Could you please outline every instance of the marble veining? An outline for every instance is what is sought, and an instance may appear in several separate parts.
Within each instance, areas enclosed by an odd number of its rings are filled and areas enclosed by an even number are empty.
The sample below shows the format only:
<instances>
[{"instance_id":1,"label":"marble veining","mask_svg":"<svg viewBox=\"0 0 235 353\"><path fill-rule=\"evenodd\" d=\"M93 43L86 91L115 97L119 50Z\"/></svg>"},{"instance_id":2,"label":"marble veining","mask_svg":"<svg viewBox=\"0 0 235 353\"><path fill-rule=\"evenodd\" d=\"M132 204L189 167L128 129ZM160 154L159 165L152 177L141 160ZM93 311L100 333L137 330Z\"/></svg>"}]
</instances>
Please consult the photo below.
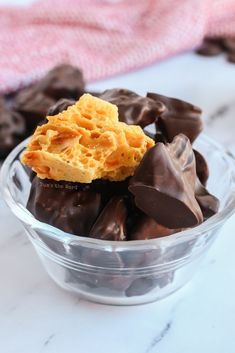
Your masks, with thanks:
<instances>
[{"instance_id":1,"label":"marble veining","mask_svg":"<svg viewBox=\"0 0 235 353\"><path fill-rule=\"evenodd\" d=\"M49 344L50 346L51 341L52 341L56 334L54 333L53 333L49 335L43 343L43 345L41 351L42 353Z\"/></svg>"},{"instance_id":2,"label":"marble veining","mask_svg":"<svg viewBox=\"0 0 235 353\"><path fill-rule=\"evenodd\" d=\"M146 351L146 353L148 353L152 352L156 345L163 340L168 333L171 328L172 324L172 321L169 321L165 326L160 333L158 333L154 339L152 341L150 345Z\"/></svg>"}]
</instances>

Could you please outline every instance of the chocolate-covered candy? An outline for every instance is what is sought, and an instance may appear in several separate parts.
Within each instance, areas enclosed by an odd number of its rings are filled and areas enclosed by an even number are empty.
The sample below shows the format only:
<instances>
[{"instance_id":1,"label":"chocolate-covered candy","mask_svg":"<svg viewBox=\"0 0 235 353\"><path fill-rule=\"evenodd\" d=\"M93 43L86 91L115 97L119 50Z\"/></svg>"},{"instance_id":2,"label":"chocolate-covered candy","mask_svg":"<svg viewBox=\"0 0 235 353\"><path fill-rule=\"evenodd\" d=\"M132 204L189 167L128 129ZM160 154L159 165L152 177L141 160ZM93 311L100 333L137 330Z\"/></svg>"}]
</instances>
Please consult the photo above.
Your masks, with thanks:
<instances>
[{"instance_id":1,"label":"chocolate-covered candy","mask_svg":"<svg viewBox=\"0 0 235 353\"><path fill-rule=\"evenodd\" d=\"M35 177L32 183L29 199L27 205L27 209L39 220L61 229L67 232L82 236L87 236L101 209L101 198L100 194L88 189L88 187L84 190L81 185L75 183L57 182L50 180L40 180L39 178Z\"/></svg>"},{"instance_id":2,"label":"chocolate-covered candy","mask_svg":"<svg viewBox=\"0 0 235 353\"><path fill-rule=\"evenodd\" d=\"M132 283L125 292L126 296L129 297L143 295L149 292L155 288L163 288L173 281L175 271L169 271L162 274L160 274L145 276L137 278L134 279Z\"/></svg>"},{"instance_id":3,"label":"chocolate-covered candy","mask_svg":"<svg viewBox=\"0 0 235 353\"><path fill-rule=\"evenodd\" d=\"M124 198L120 196L115 196L110 200L101 213L92 228L90 232L90 236L94 238L106 240L113 240L117 241L126 239L126 227L125 225L127 217L127 209Z\"/></svg>"},{"instance_id":4,"label":"chocolate-covered candy","mask_svg":"<svg viewBox=\"0 0 235 353\"><path fill-rule=\"evenodd\" d=\"M134 279L132 283L125 292L126 296L129 297L142 295L149 292L157 286L157 279L153 276L145 276L141 277Z\"/></svg>"},{"instance_id":5,"label":"chocolate-covered candy","mask_svg":"<svg viewBox=\"0 0 235 353\"><path fill-rule=\"evenodd\" d=\"M70 106L76 103L75 102L75 101L70 99L66 99L62 98L52 106L49 109L47 113L47 115L51 116L56 115L62 112L68 108Z\"/></svg>"},{"instance_id":6,"label":"chocolate-covered candy","mask_svg":"<svg viewBox=\"0 0 235 353\"><path fill-rule=\"evenodd\" d=\"M226 38L222 37L219 37L215 38L204 38L202 45L196 50L196 53L201 55L208 56L215 56L221 53L225 53L226 55L227 60L232 63L235 63L235 39L234 37Z\"/></svg>"},{"instance_id":7,"label":"chocolate-covered candy","mask_svg":"<svg viewBox=\"0 0 235 353\"><path fill-rule=\"evenodd\" d=\"M224 49L222 40L218 39L205 38L203 41L203 42L200 47L196 50L197 54L199 54L205 56L216 56L222 53Z\"/></svg>"},{"instance_id":8,"label":"chocolate-covered candy","mask_svg":"<svg viewBox=\"0 0 235 353\"><path fill-rule=\"evenodd\" d=\"M78 99L84 92L84 87L85 85L82 73L78 68L68 64L63 64L57 66L50 70L44 78L39 81L38 85L38 89L46 95L53 98L53 99L57 100L61 98L65 98Z\"/></svg>"},{"instance_id":9,"label":"chocolate-covered candy","mask_svg":"<svg viewBox=\"0 0 235 353\"><path fill-rule=\"evenodd\" d=\"M232 53L228 53L227 60L232 63L235 63L235 52L230 52Z\"/></svg>"},{"instance_id":10,"label":"chocolate-covered candy","mask_svg":"<svg viewBox=\"0 0 235 353\"><path fill-rule=\"evenodd\" d=\"M202 213L194 194L195 190L196 176L195 157L190 143L188 139L185 135L181 134L174 138L173 142L168 144L158 143L146 153L130 182L129 189L135 197L136 206L142 210L146 214L157 222L170 229L185 228L196 226L203 221Z\"/></svg>"},{"instance_id":11,"label":"chocolate-covered candy","mask_svg":"<svg viewBox=\"0 0 235 353\"><path fill-rule=\"evenodd\" d=\"M209 175L209 169L207 163L205 159L202 155L202 154L197 151L198 150L193 149L196 163L196 172L198 177L200 181L205 186L208 179Z\"/></svg>"},{"instance_id":12,"label":"chocolate-covered candy","mask_svg":"<svg viewBox=\"0 0 235 353\"><path fill-rule=\"evenodd\" d=\"M103 92L99 97L102 99L114 104L118 106L119 120L128 124L135 125L139 125L143 128L148 125L152 123L164 112L165 108L164 104L160 101L156 100L155 101L149 98L140 96L134 92L126 89L110 89Z\"/></svg>"},{"instance_id":13,"label":"chocolate-covered candy","mask_svg":"<svg viewBox=\"0 0 235 353\"><path fill-rule=\"evenodd\" d=\"M179 231L181 231L181 229L170 229L163 226L156 222L154 219L142 214L136 222L136 223L130 235L129 239L132 240L144 240L162 237L170 235Z\"/></svg>"},{"instance_id":14,"label":"chocolate-covered candy","mask_svg":"<svg viewBox=\"0 0 235 353\"><path fill-rule=\"evenodd\" d=\"M232 38L223 38L223 45L226 50L231 53L235 53L235 39L234 37Z\"/></svg>"},{"instance_id":15,"label":"chocolate-covered candy","mask_svg":"<svg viewBox=\"0 0 235 353\"><path fill-rule=\"evenodd\" d=\"M196 184L195 192L195 196L200 207L202 211L204 220L205 220L211 217L217 213L219 209L219 200L214 196L209 193L205 187L201 184L199 179L197 179Z\"/></svg>"},{"instance_id":16,"label":"chocolate-covered candy","mask_svg":"<svg viewBox=\"0 0 235 353\"><path fill-rule=\"evenodd\" d=\"M55 100L47 96L42 92L38 90L37 85L35 85L21 90L16 96L13 103L13 109L23 115L25 119L26 124L27 128L29 134L33 132L37 125L44 119L47 114L48 110L55 102Z\"/></svg>"},{"instance_id":17,"label":"chocolate-covered candy","mask_svg":"<svg viewBox=\"0 0 235 353\"><path fill-rule=\"evenodd\" d=\"M19 113L12 111L6 106L4 99L0 98L0 158L5 158L10 151L24 138L26 134L24 121L22 117Z\"/></svg>"},{"instance_id":18,"label":"chocolate-covered candy","mask_svg":"<svg viewBox=\"0 0 235 353\"><path fill-rule=\"evenodd\" d=\"M192 143L195 140L202 130L201 109L191 104L181 100L160 95L156 93L148 93L146 96L157 102L161 101L166 108L162 113L159 119L157 119L156 124L157 126L169 142L171 142L175 136L181 133L187 136Z\"/></svg>"}]
</instances>

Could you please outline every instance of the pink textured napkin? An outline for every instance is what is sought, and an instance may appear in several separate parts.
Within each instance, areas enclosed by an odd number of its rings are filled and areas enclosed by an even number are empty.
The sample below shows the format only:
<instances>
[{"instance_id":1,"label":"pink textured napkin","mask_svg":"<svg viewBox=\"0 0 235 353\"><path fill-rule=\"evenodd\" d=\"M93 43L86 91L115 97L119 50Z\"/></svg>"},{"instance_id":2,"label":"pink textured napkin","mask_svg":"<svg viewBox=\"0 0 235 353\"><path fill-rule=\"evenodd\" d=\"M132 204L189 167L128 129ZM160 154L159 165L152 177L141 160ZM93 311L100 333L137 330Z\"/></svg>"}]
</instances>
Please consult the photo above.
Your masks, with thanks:
<instances>
[{"instance_id":1,"label":"pink textured napkin","mask_svg":"<svg viewBox=\"0 0 235 353\"><path fill-rule=\"evenodd\" d=\"M40 0L27 7L0 8L0 91L5 92L15 89L41 77L46 71L56 64L64 62L70 62L82 68L87 81L99 79L147 65L180 52L198 46L205 35L215 36L222 35L228 36L235 35L235 0L110 0Z\"/></svg>"}]
</instances>

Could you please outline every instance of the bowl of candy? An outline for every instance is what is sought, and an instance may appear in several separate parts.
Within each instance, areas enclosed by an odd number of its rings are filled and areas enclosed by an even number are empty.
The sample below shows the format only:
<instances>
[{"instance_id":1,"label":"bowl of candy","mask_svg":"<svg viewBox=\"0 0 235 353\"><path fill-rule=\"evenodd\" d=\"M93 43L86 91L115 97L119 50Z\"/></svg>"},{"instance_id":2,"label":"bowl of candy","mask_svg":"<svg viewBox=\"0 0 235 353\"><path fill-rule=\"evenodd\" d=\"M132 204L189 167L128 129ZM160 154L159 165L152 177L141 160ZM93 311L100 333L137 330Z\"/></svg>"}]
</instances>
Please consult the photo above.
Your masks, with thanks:
<instances>
[{"instance_id":1,"label":"bowl of candy","mask_svg":"<svg viewBox=\"0 0 235 353\"><path fill-rule=\"evenodd\" d=\"M26 232L50 277L61 287L94 302L117 305L131 305L151 302L165 297L179 289L189 281L218 234L223 223L233 214L235 206L235 159L223 147L202 133L201 110L191 104L150 92L145 98L125 89L112 89L100 94L99 98L85 93L77 102L69 100L60 101L50 109L46 121L39 125L30 139L24 141L13 150L4 162L1 172L1 185L3 197L11 210L22 223ZM154 133L148 130L150 123L154 129Z\"/></svg>"}]
</instances>

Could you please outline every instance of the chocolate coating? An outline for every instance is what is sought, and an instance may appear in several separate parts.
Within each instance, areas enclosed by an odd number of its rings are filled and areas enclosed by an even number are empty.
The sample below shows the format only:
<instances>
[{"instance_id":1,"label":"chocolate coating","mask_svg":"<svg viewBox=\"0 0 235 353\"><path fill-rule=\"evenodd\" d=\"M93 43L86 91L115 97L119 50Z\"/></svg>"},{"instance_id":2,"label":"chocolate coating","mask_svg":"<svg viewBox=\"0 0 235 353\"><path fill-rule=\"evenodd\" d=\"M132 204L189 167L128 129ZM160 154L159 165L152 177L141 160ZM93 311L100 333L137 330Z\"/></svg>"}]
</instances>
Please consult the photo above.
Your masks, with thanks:
<instances>
[{"instance_id":1,"label":"chocolate coating","mask_svg":"<svg viewBox=\"0 0 235 353\"><path fill-rule=\"evenodd\" d=\"M218 37L216 38L204 38L202 45L196 50L196 53L201 55L208 56L215 56L220 54L221 53L225 53L226 55L227 60L232 63L235 63L235 38L233 37L228 38L222 37Z\"/></svg>"},{"instance_id":2,"label":"chocolate coating","mask_svg":"<svg viewBox=\"0 0 235 353\"><path fill-rule=\"evenodd\" d=\"M216 56L222 53L223 51L223 44L221 40L215 39L205 38L203 42L200 47L196 50L196 53L205 56Z\"/></svg>"},{"instance_id":3,"label":"chocolate coating","mask_svg":"<svg viewBox=\"0 0 235 353\"><path fill-rule=\"evenodd\" d=\"M49 109L47 113L47 115L51 116L56 115L62 112L68 108L70 106L74 104L75 104L75 100L67 99L62 98L52 106Z\"/></svg>"},{"instance_id":4,"label":"chocolate coating","mask_svg":"<svg viewBox=\"0 0 235 353\"><path fill-rule=\"evenodd\" d=\"M224 38L223 41L223 45L226 50L231 53L235 53L235 38Z\"/></svg>"},{"instance_id":5,"label":"chocolate coating","mask_svg":"<svg viewBox=\"0 0 235 353\"><path fill-rule=\"evenodd\" d=\"M23 89L17 94L13 103L13 109L21 114L24 118L26 123L27 129L28 134L31 134L39 123L44 119L47 114L48 109L56 102L52 98L48 97L42 92L38 90L37 85L34 85L27 88Z\"/></svg>"},{"instance_id":6,"label":"chocolate coating","mask_svg":"<svg viewBox=\"0 0 235 353\"><path fill-rule=\"evenodd\" d=\"M32 183L29 199L27 205L27 209L39 220L54 226L66 232L82 236L87 236L93 224L101 210L101 198L100 194L88 189L82 191L80 184L57 182L50 180L40 180L39 178L35 177Z\"/></svg>"},{"instance_id":7,"label":"chocolate coating","mask_svg":"<svg viewBox=\"0 0 235 353\"><path fill-rule=\"evenodd\" d=\"M130 178L125 179L127 180L121 181L112 181L99 179L95 180L90 184L79 184L84 188L86 189L87 187L91 190L93 191L101 194L102 204L104 206L108 203L111 198L115 196L121 196L125 195L130 194L128 191L129 180ZM128 197L127 198L127 200L124 201L128 201Z\"/></svg>"},{"instance_id":8,"label":"chocolate coating","mask_svg":"<svg viewBox=\"0 0 235 353\"><path fill-rule=\"evenodd\" d=\"M158 223L153 219L143 214L144 215L140 216L135 225L135 226L130 235L130 240L144 240L162 237L170 235L177 232L181 230L182 229L170 229L163 226Z\"/></svg>"},{"instance_id":9,"label":"chocolate coating","mask_svg":"<svg viewBox=\"0 0 235 353\"><path fill-rule=\"evenodd\" d=\"M201 183L205 186L209 176L209 169L207 163L205 159L197 150L193 149L194 154L196 163L196 172L199 179Z\"/></svg>"},{"instance_id":10,"label":"chocolate coating","mask_svg":"<svg viewBox=\"0 0 235 353\"><path fill-rule=\"evenodd\" d=\"M191 104L181 100L173 98L166 97L162 95L155 93L148 93L146 96L157 102L161 101L166 108L162 113L159 119L157 119L156 124L157 128L161 131L168 141L171 142L176 135L182 133L188 137L191 143L195 140L202 130L201 109Z\"/></svg>"},{"instance_id":11,"label":"chocolate coating","mask_svg":"<svg viewBox=\"0 0 235 353\"><path fill-rule=\"evenodd\" d=\"M166 227L172 229L193 227L201 223L203 219L201 210L195 198L194 191L195 193L196 174L195 159L191 145L187 137L181 134L174 138L173 142L168 144L158 143L149 150L146 153L130 182L129 189L135 197L136 206L142 210L147 215L152 218L157 222Z\"/></svg>"},{"instance_id":12,"label":"chocolate coating","mask_svg":"<svg viewBox=\"0 0 235 353\"><path fill-rule=\"evenodd\" d=\"M5 158L10 151L26 136L25 125L24 121L22 117L19 113L12 111L7 107L5 102L3 98L0 98L0 158Z\"/></svg>"},{"instance_id":13,"label":"chocolate coating","mask_svg":"<svg viewBox=\"0 0 235 353\"><path fill-rule=\"evenodd\" d=\"M202 211L204 220L205 220L211 217L217 213L219 209L219 200L214 196L210 194L204 186L200 183L199 179L197 179L196 183L195 196Z\"/></svg>"},{"instance_id":14,"label":"chocolate coating","mask_svg":"<svg viewBox=\"0 0 235 353\"><path fill-rule=\"evenodd\" d=\"M56 100L62 98L66 98L77 99L84 93L84 89L85 85L82 73L78 68L68 64L63 64L55 67L47 73L47 75L39 81L38 86L38 90L42 92L46 95Z\"/></svg>"},{"instance_id":15,"label":"chocolate coating","mask_svg":"<svg viewBox=\"0 0 235 353\"><path fill-rule=\"evenodd\" d=\"M118 241L126 239L126 228L125 224L127 217L127 208L124 199L120 196L116 196L111 199L105 207L96 221L92 228L90 232L90 236L94 238L106 240L113 240Z\"/></svg>"},{"instance_id":16,"label":"chocolate coating","mask_svg":"<svg viewBox=\"0 0 235 353\"><path fill-rule=\"evenodd\" d=\"M133 280L132 284L129 287L125 292L126 296L129 297L142 295L149 292L150 291L157 286L157 279L153 276L147 276L149 277L144 276Z\"/></svg>"},{"instance_id":17,"label":"chocolate coating","mask_svg":"<svg viewBox=\"0 0 235 353\"><path fill-rule=\"evenodd\" d=\"M235 52L232 52L228 54L227 59L230 63L235 63Z\"/></svg>"},{"instance_id":18,"label":"chocolate coating","mask_svg":"<svg viewBox=\"0 0 235 353\"><path fill-rule=\"evenodd\" d=\"M105 100L118 106L119 120L128 124L139 125L143 128L148 125L156 121L156 120L165 110L165 106L161 101L157 100L153 100L149 98L140 96L134 92L126 89L110 89L103 92L99 97L104 100Z\"/></svg>"}]
</instances>

